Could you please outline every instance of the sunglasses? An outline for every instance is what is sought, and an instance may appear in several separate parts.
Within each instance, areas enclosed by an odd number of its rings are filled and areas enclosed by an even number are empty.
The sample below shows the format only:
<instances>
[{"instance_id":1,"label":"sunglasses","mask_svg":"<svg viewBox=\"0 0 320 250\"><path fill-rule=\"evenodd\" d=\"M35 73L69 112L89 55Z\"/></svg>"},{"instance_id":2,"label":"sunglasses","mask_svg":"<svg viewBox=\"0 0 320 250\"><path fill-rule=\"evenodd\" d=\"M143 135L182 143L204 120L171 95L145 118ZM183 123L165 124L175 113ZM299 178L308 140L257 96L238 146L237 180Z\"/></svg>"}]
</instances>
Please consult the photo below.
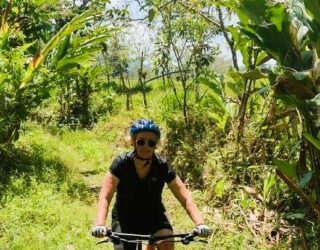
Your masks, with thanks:
<instances>
[{"instance_id":1,"label":"sunglasses","mask_svg":"<svg viewBox=\"0 0 320 250\"><path fill-rule=\"evenodd\" d=\"M154 147L156 146L157 142L153 140L138 139L137 141L136 139L136 144L139 146L143 146L147 143L145 142L148 142L148 146L153 148Z\"/></svg>"}]
</instances>

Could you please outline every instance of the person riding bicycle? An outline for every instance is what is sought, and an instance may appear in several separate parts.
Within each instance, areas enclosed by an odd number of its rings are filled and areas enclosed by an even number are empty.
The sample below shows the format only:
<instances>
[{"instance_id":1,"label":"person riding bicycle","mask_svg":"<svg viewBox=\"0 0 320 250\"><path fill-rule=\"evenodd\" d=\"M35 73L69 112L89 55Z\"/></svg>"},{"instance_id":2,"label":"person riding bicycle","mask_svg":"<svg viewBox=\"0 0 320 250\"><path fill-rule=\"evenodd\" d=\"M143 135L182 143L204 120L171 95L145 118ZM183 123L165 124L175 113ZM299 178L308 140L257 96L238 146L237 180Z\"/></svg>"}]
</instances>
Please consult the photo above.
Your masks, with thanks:
<instances>
[{"instance_id":1,"label":"person riding bicycle","mask_svg":"<svg viewBox=\"0 0 320 250\"><path fill-rule=\"evenodd\" d=\"M170 163L154 151L160 138L160 130L158 126L154 121L147 119L140 119L132 124L130 128L131 143L134 148L133 152L128 152L115 158L110 167L109 172L105 175L98 200L95 225L92 229L92 235L98 237L103 237L106 232L106 220L110 203L115 192L116 192L116 200L112 212L112 231L118 232L140 234L151 234L160 235L173 234L173 229L166 215L166 211L162 201L162 192L165 182L187 212L187 213L194 223L196 228L201 236L209 236L209 228L205 224L195 203L189 191L183 182L171 167ZM114 243L114 249L118 250L123 249L127 250L132 249L136 249L136 245L128 243ZM159 249L174 249L174 244L171 242L162 242Z\"/></svg>"}]
</instances>

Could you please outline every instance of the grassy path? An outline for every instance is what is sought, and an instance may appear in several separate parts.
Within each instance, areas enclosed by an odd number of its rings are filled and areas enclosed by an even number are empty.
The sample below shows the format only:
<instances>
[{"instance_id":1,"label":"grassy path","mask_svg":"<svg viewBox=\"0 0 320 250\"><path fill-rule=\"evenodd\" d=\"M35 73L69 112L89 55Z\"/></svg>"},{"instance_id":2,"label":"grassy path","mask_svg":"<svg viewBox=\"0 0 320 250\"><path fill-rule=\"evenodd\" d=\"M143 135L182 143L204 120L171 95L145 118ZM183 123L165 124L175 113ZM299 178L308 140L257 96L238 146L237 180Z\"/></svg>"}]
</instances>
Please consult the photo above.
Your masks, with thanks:
<instances>
[{"instance_id":1,"label":"grassy path","mask_svg":"<svg viewBox=\"0 0 320 250\"><path fill-rule=\"evenodd\" d=\"M90 236L90 229L95 216L96 198L103 177L113 156L123 149L120 144L112 148L109 142L115 140L116 135L111 136L113 131L109 131L108 140L102 136L99 131L65 131L57 133L43 129L41 127L29 124L27 129L17 144L18 149L22 152L18 160L20 165L20 172L9 176L10 180L7 185L5 196L2 201L5 206L1 208L0 219L0 241L1 249L111 249L108 245L100 246L95 245L96 240Z\"/></svg>"},{"instance_id":2,"label":"grassy path","mask_svg":"<svg viewBox=\"0 0 320 250\"><path fill-rule=\"evenodd\" d=\"M95 246L97 240L90 236L90 230L95 216L96 198L102 179L109 166L111 159L128 148L128 144L119 138L124 138L126 132L122 125L114 121L102 124L90 131L47 130L33 124L27 124L21 138L16 145L19 151L17 162L20 171L8 176L8 180L2 200L3 206L0 210L0 241L1 249L69 249L112 249L110 245ZM243 224L240 228L241 221L233 220L227 220L222 210L211 206L211 201L206 198L206 194L199 191L193 191L193 196L197 202L201 211L209 226L215 230L215 234L209 239L210 245L197 243L186 246L179 244L175 248L179 250L186 249L272 249L258 239L254 239L250 232ZM166 187L163 200L172 223L176 232L192 230L193 224L178 202Z\"/></svg>"}]
</instances>

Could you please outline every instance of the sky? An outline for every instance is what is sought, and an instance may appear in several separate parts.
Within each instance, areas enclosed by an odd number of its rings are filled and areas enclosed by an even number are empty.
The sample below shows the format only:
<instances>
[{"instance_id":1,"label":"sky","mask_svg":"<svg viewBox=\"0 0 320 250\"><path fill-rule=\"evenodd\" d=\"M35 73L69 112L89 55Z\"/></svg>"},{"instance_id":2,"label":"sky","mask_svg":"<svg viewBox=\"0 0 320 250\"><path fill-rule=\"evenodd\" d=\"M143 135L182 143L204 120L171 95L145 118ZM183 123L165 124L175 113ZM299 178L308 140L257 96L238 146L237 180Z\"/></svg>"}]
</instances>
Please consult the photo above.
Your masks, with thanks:
<instances>
[{"instance_id":1,"label":"sky","mask_svg":"<svg viewBox=\"0 0 320 250\"><path fill-rule=\"evenodd\" d=\"M155 35L154 31L148 28L145 23L137 21L133 23L131 28L127 30L126 41L128 47L132 49L134 54L140 54L139 48L148 47L152 50L152 42ZM147 12L140 11L140 7L136 1L132 0L110 0L110 3L109 7L115 7L119 8L124 7L127 2L132 17L136 19L143 18L147 16ZM219 34L213 41L217 46L218 44L220 48L220 52L219 59L231 63L231 55L230 50L223 36ZM230 22L235 23L237 22L237 18L234 16ZM240 67L242 59L240 55L238 54Z\"/></svg>"}]
</instances>

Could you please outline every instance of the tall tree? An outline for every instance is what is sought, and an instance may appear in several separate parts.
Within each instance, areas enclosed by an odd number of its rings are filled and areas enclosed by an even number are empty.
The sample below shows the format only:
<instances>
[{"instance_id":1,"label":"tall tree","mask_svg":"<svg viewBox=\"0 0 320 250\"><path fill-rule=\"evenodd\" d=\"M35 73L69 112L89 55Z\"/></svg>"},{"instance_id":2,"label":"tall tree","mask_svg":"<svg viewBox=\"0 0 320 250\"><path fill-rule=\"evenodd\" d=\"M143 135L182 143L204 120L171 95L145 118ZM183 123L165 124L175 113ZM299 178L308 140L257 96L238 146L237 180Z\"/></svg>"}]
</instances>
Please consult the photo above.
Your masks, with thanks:
<instances>
[{"instance_id":1,"label":"tall tree","mask_svg":"<svg viewBox=\"0 0 320 250\"><path fill-rule=\"evenodd\" d=\"M160 13L163 27L161 32L159 34L164 37L159 41L163 41L162 49L157 53L162 57L161 61L165 64L162 66L163 70L167 67L167 75L175 93L176 92L174 84L169 73L167 59L171 61L171 67L175 67L174 70L176 70L178 75L177 79L181 84L183 92L182 100L179 100L178 94L175 95L181 105L182 110L186 125L189 123L188 112L188 96L191 92L191 90L195 90L196 97L199 102L200 97L199 84L198 79L202 71L213 62L216 51L215 47L210 41L215 35L215 30L200 18L196 17L193 15L184 11L186 9L179 6L175 6L168 3L161 2L158 6L154 5L159 13Z\"/></svg>"}]
</instances>

